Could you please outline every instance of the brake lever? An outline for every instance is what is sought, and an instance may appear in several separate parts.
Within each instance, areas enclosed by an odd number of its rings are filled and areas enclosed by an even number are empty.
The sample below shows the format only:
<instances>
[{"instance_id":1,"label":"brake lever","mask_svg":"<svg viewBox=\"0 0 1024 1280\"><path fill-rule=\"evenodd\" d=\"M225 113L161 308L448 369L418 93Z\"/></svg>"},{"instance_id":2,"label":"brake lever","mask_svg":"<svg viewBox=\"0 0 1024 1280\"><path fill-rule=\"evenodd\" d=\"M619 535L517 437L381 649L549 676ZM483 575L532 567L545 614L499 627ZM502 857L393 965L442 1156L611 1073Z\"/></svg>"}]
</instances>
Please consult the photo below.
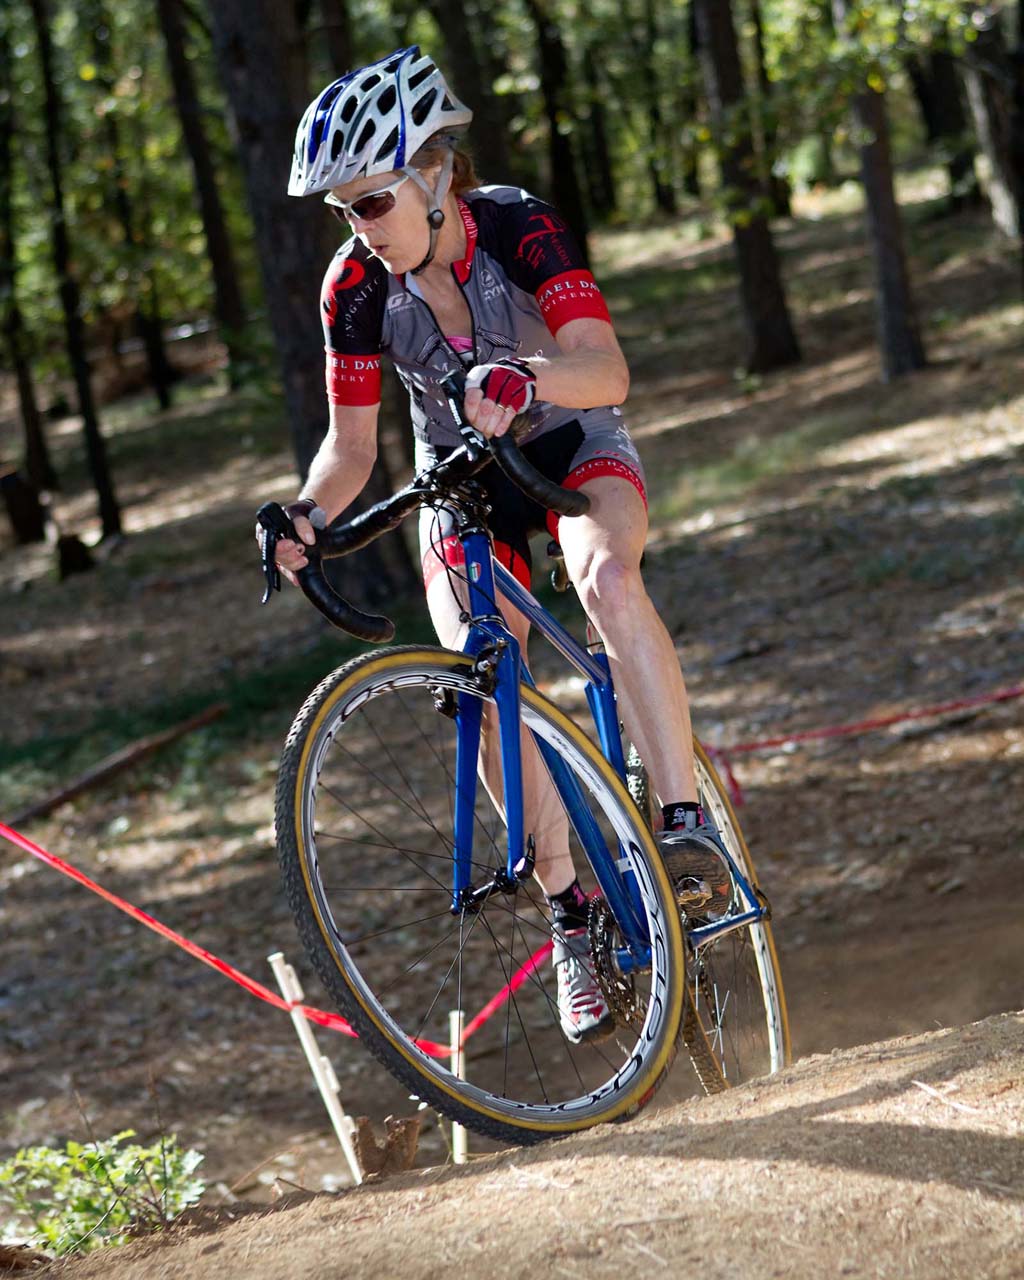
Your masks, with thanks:
<instances>
[{"instance_id":1,"label":"brake lever","mask_svg":"<svg viewBox=\"0 0 1024 1280\"><path fill-rule=\"evenodd\" d=\"M464 418L463 399L465 388L465 377L457 373L452 373L445 376L440 382L447 404L467 449L467 457L470 463L475 463L488 452L487 438Z\"/></svg>"},{"instance_id":2,"label":"brake lever","mask_svg":"<svg viewBox=\"0 0 1024 1280\"><path fill-rule=\"evenodd\" d=\"M268 604L273 592L281 590L281 574L276 562L276 546L282 538L294 539L296 535L291 522L281 506L276 501L263 504L257 513L257 521L263 532L261 551L262 557L262 567L265 578L265 590L260 604Z\"/></svg>"}]
</instances>

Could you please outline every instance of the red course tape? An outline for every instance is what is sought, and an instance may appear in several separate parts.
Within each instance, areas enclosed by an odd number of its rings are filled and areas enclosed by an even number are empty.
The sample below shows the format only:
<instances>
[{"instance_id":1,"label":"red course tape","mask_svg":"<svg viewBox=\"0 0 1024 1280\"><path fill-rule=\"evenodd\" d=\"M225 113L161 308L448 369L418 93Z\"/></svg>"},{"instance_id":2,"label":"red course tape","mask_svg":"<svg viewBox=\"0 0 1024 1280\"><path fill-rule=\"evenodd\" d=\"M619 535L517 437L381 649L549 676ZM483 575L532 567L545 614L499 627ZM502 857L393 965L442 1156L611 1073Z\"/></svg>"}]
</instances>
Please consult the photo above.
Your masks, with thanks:
<instances>
[{"instance_id":1,"label":"red course tape","mask_svg":"<svg viewBox=\"0 0 1024 1280\"><path fill-rule=\"evenodd\" d=\"M194 942L184 937L144 911L109 891L69 863L39 846L12 828L0 822L0 836L87 888L139 922L172 942L186 952L225 976L255 997L283 1011L296 1010L311 1022L355 1038L359 1035L345 1019L339 1015L302 1004L293 1004ZM463 1037L463 1043L498 1010L534 971L542 959L550 952L552 944L548 942L537 951L467 1025ZM417 1040L416 1044L423 1052L438 1058L451 1056L450 1046L427 1040Z\"/></svg>"},{"instance_id":2,"label":"red course tape","mask_svg":"<svg viewBox=\"0 0 1024 1280\"><path fill-rule=\"evenodd\" d=\"M347 1021L339 1015L302 1004L293 1004L197 944L179 934L147 913L107 890L68 862L42 848L12 828L0 822L0 836L80 884L232 981L257 998L285 1012L296 1010L311 1022L355 1038L359 1035ZM735 800L742 803L742 793L731 766L729 757L799 742L857 734L905 722L1010 700L1024 696L1024 685L1018 685L1003 690L878 718L739 744L727 749L710 748L709 754L722 767ZM538 949L466 1025L463 1043L497 1012L535 971L553 948L550 940ZM416 1044L423 1052L438 1058L450 1056L450 1046L420 1039Z\"/></svg>"},{"instance_id":3,"label":"red course tape","mask_svg":"<svg viewBox=\"0 0 1024 1280\"><path fill-rule=\"evenodd\" d=\"M708 754L725 774L734 802L741 804L743 800L741 788L732 768L731 758L736 755L750 753L808 741L821 740L864 733L898 724L1012 700L1024 696L1024 685L1018 685L988 693L856 722L800 731L785 735L737 744L727 748L708 748Z\"/></svg>"}]
</instances>

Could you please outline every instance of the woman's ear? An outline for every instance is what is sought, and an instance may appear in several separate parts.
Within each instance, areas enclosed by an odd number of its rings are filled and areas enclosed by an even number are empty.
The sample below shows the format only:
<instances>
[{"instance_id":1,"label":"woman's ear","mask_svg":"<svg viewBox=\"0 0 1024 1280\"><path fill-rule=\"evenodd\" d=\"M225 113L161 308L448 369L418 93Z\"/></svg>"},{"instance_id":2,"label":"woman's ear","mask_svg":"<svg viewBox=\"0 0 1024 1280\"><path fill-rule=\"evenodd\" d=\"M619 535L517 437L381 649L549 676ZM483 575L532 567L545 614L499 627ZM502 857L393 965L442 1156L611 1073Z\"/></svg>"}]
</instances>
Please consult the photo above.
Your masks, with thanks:
<instances>
[{"instance_id":1,"label":"woman's ear","mask_svg":"<svg viewBox=\"0 0 1024 1280\"><path fill-rule=\"evenodd\" d=\"M441 164L435 164L420 171L422 176L432 190L435 189L441 169Z\"/></svg>"}]
</instances>

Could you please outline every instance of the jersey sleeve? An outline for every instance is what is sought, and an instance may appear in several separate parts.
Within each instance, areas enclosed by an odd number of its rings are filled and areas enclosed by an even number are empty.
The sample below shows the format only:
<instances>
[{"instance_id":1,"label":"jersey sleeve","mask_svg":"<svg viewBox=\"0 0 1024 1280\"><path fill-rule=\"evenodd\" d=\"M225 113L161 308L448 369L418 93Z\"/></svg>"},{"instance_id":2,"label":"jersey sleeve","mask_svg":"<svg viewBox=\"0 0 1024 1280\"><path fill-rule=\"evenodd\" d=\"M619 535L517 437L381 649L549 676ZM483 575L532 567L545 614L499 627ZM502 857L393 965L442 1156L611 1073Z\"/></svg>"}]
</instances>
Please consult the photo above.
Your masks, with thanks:
<instances>
[{"instance_id":1,"label":"jersey sleeve","mask_svg":"<svg viewBox=\"0 0 1024 1280\"><path fill-rule=\"evenodd\" d=\"M549 205L530 196L520 203L509 206L506 244L509 275L512 282L535 297L548 328L554 336L566 322L581 318L594 318L610 322L609 312L603 296L565 220Z\"/></svg>"},{"instance_id":2,"label":"jersey sleeve","mask_svg":"<svg viewBox=\"0 0 1024 1280\"><path fill-rule=\"evenodd\" d=\"M325 275L321 297L321 312L325 338L327 396L330 403L339 405L364 406L378 404L381 393L381 339L387 284L380 264L361 258L356 240L352 240L339 250Z\"/></svg>"}]
</instances>

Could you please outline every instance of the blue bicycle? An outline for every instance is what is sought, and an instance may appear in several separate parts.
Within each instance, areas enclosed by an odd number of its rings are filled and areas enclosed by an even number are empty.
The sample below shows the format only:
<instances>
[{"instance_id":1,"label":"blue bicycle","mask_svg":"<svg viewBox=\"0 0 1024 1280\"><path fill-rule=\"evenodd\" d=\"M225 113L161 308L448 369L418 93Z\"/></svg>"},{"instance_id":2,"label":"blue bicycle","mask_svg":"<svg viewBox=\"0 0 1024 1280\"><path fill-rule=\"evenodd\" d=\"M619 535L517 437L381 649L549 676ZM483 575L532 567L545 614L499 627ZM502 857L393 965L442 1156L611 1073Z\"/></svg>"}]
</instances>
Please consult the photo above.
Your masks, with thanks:
<instances>
[{"instance_id":1,"label":"blue bicycle","mask_svg":"<svg viewBox=\"0 0 1024 1280\"><path fill-rule=\"evenodd\" d=\"M703 1087L710 1092L777 1069L789 1058L785 1006L768 913L729 800L703 750L696 750L700 796L728 846L733 887L727 910L681 912L649 826L643 763L623 745L607 659L579 644L492 555L485 502L473 476L496 460L527 493L561 514L580 514L586 496L554 485L533 469L508 436L488 443L465 423L463 447L371 511L321 532L299 581L306 595L338 626L366 640L390 640L392 624L354 609L329 590L320 559L358 549L426 503L456 512L469 634L461 653L427 646L379 648L336 669L310 695L292 726L283 752L276 797L277 840L286 891L305 949L328 991L370 1050L413 1094L468 1128L521 1145L633 1115L654 1095L684 1041ZM534 847L523 805L523 743L536 745L566 815L576 870L589 896L589 959L614 1020L614 1033L596 1042L571 1043L561 1028L551 958L552 924L533 871ZM500 591L585 679L594 738L538 691L495 602ZM295 535L281 507L261 508L268 581L273 585L273 540ZM447 1053L449 1012L467 1011L463 1074L456 1073ZM460 385L453 377L444 386L459 421Z\"/></svg>"}]
</instances>

